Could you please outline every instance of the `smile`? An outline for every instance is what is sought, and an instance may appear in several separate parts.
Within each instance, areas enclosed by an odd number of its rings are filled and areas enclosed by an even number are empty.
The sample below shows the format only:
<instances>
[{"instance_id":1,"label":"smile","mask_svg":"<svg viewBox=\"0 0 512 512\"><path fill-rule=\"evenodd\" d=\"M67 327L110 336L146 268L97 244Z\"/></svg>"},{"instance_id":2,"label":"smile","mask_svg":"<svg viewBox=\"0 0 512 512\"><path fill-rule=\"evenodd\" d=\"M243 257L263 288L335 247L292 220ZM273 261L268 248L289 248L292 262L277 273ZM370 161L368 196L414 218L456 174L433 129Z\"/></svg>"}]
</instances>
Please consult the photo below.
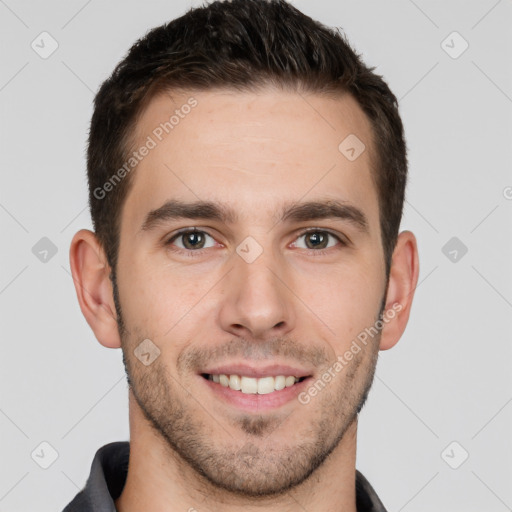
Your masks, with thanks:
<instances>
[{"instance_id":1,"label":"smile","mask_svg":"<svg viewBox=\"0 0 512 512\"><path fill-rule=\"evenodd\" d=\"M287 376L283 375L275 376L265 376L258 378L234 374L229 375L223 374L203 374L202 376L208 380L235 391L238 391L244 394L267 394L288 388L301 381L306 377Z\"/></svg>"}]
</instances>

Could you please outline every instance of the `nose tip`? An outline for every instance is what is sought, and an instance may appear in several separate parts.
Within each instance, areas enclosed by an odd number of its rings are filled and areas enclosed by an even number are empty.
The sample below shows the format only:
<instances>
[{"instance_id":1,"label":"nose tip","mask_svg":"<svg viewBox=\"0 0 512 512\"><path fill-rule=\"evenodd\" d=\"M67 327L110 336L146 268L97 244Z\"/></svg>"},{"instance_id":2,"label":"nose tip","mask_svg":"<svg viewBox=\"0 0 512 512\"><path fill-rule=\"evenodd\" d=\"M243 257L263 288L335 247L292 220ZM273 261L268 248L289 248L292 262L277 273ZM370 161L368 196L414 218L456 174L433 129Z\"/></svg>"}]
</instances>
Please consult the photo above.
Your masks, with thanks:
<instances>
[{"instance_id":1,"label":"nose tip","mask_svg":"<svg viewBox=\"0 0 512 512\"><path fill-rule=\"evenodd\" d=\"M293 315L287 295L287 290L276 273L263 262L259 260L250 264L240 260L237 270L230 273L224 301L221 307L220 320L223 329L236 335L253 339L262 339L286 334L292 328Z\"/></svg>"}]
</instances>

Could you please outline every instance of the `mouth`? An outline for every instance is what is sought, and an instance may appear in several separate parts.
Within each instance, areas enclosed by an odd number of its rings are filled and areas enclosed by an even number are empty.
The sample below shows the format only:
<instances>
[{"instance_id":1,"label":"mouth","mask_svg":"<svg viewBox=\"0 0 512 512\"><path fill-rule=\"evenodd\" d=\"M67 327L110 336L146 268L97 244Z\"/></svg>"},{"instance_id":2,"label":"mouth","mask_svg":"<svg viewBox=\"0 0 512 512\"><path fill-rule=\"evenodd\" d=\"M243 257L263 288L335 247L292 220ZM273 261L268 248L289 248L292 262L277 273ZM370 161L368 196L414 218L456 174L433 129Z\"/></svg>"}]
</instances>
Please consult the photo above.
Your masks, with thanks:
<instances>
[{"instance_id":1,"label":"mouth","mask_svg":"<svg viewBox=\"0 0 512 512\"><path fill-rule=\"evenodd\" d=\"M204 373L200 375L205 379L224 387L245 394L253 395L254 394L263 395L289 388L300 382L304 381L308 376L297 377L293 375L264 376L259 378L236 374L212 374Z\"/></svg>"},{"instance_id":2,"label":"mouth","mask_svg":"<svg viewBox=\"0 0 512 512\"><path fill-rule=\"evenodd\" d=\"M206 386L211 394L212 399L218 400L227 405L246 412L255 412L260 413L266 410L275 409L293 401L313 378L313 372L285 365L273 365L262 368L257 368L243 364L237 364L207 369L197 375Z\"/></svg>"}]
</instances>

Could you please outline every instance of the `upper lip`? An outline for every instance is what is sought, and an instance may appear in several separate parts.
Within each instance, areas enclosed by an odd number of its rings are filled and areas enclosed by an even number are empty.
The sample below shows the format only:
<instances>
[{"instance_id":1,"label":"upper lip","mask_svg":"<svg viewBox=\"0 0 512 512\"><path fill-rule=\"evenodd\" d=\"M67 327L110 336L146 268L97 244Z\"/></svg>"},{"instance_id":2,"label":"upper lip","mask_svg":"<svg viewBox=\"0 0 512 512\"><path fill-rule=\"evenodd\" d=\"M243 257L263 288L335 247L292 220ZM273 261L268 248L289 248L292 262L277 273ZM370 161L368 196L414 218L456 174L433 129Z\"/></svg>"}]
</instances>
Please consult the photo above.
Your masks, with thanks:
<instances>
[{"instance_id":1,"label":"upper lip","mask_svg":"<svg viewBox=\"0 0 512 512\"><path fill-rule=\"evenodd\" d=\"M299 378L309 376L313 373L305 369L283 364L275 364L258 367L254 366L250 366L245 363L237 363L233 364L227 364L208 368L200 372L203 374L213 374L236 375L258 378L270 376L274 377L279 376L294 376Z\"/></svg>"}]
</instances>

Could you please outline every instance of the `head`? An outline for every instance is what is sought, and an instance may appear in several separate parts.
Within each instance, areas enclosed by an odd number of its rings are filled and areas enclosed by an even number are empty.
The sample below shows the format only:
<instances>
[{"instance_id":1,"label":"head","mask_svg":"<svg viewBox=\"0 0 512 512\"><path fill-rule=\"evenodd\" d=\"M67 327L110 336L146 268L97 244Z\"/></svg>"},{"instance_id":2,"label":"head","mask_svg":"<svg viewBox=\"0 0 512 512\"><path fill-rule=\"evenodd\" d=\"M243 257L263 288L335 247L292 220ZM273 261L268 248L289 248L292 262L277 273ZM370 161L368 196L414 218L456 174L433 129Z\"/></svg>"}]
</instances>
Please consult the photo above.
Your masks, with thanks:
<instances>
[{"instance_id":1,"label":"head","mask_svg":"<svg viewBox=\"0 0 512 512\"><path fill-rule=\"evenodd\" d=\"M407 174L406 147L396 99L383 79L364 64L340 32L321 25L282 0L233 0L200 7L150 32L136 42L96 95L88 146L89 201L95 233L79 231L71 246L71 264L81 308L102 345L121 348L134 404L174 457L214 486L246 496L267 496L284 492L308 478L338 446L356 420L371 387L378 351L395 345L406 326L418 272L417 251L412 233L399 233ZM228 373L249 377L296 374L300 381L281 391L250 395L210 380Z\"/></svg>"}]
</instances>

